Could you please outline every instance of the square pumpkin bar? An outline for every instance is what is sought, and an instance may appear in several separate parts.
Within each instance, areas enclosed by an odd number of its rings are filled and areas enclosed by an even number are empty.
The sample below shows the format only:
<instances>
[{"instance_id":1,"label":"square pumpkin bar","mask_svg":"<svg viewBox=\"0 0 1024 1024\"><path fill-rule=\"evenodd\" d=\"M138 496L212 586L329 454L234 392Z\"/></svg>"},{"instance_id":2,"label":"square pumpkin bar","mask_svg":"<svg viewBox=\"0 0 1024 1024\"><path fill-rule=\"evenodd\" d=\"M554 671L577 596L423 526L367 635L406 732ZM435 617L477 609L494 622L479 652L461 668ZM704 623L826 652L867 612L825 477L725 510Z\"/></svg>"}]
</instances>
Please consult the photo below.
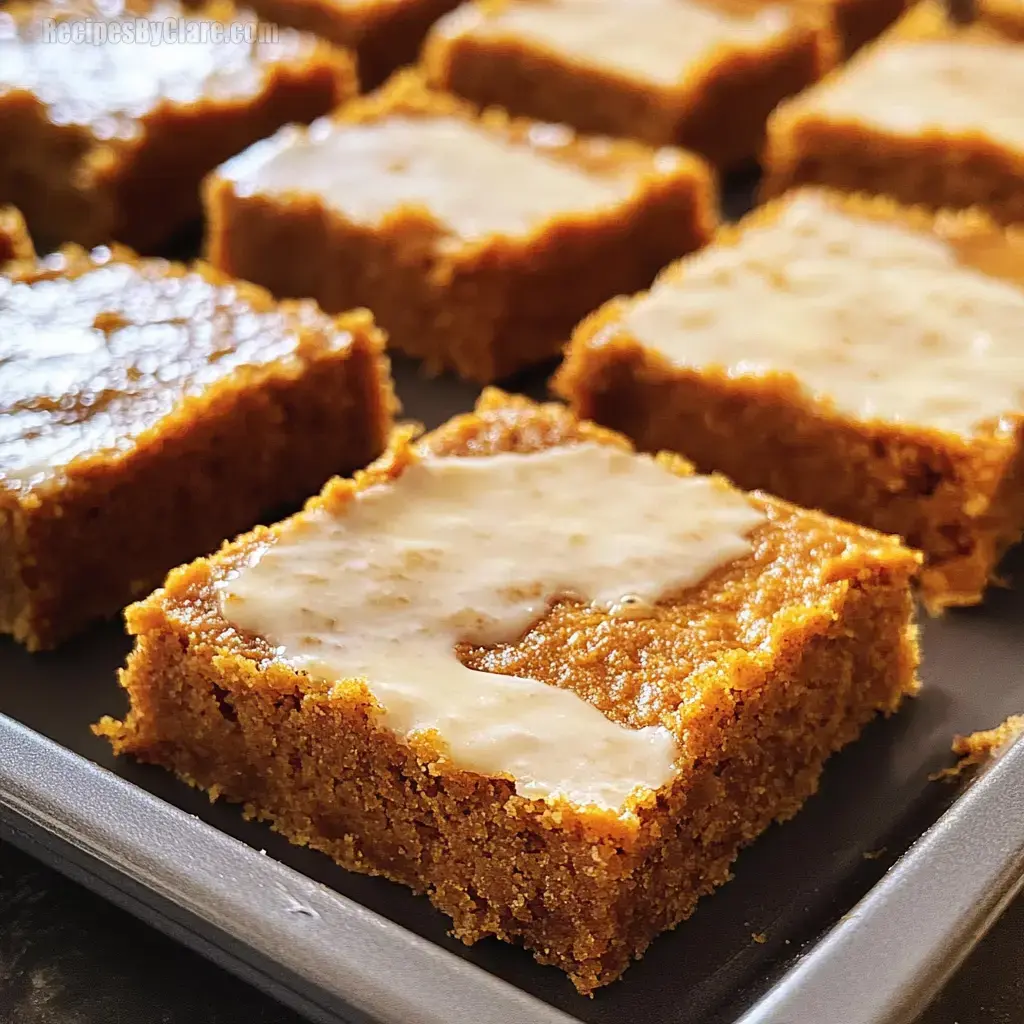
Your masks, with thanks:
<instances>
[{"instance_id":1,"label":"square pumpkin bar","mask_svg":"<svg viewBox=\"0 0 1024 1024\"><path fill-rule=\"evenodd\" d=\"M442 15L454 8L461 0L246 0L246 6L268 21L311 32L338 45L349 48L356 54L360 81L364 87L375 87L401 66L415 62L424 38L431 25Z\"/></svg>"},{"instance_id":2,"label":"square pumpkin bar","mask_svg":"<svg viewBox=\"0 0 1024 1024\"><path fill-rule=\"evenodd\" d=\"M904 204L924 204L934 209L983 207L1000 223L1024 222L1024 11L1018 6L1016 17L996 4L983 5L977 22L966 28L951 24L938 0L924 0L873 45L804 94L780 106L769 122L764 193L770 197L800 184L818 184L846 191L885 194Z\"/></svg>"},{"instance_id":3,"label":"square pumpkin bar","mask_svg":"<svg viewBox=\"0 0 1024 1024\"><path fill-rule=\"evenodd\" d=\"M699 898L728 880L736 853L775 820L790 818L816 789L824 762L879 712L892 712L916 687L917 650L910 582L917 558L894 539L693 473L678 456L638 456L622 438L577 420L562 405L538 405L488 390L474 413L456 418L416 443L399 433L385 457L354 481L336 480L300 514L270 529L260 529L170 575L164 588L127 611L135 646L121 679L132 703L126 721L99 724L117 751L165 766L214 795L240 802L293 841L325 852L349 870L383 875L429 895L465 943L493 936L526 945L541 962L560 966L582 993L615 980L657 935L691 915Z\"/></svg>"},{"instance_id":4,"label":"square pumpkin bar","mask_svg":"<svg viewBox=\"0 0 1024 1024\"><path fill-rule=\"evenodd\" d=\"M748 0L483 0L461 7L438 22L425 43L422 63L430 84L456 93L482 106L495 105L522 116L569 124L580 131L636 138L653 145L679 145L696 151L723 168L754 158L761 147L767 116L780 101L815 82L832 62L834 45L825 18L806 17L797 5Z\"/></svg>"},{"instance_id":5,"label":"square pumpkin bar","mask_svg":"<svg viewBox=\"0 0 1024 1024\"><path fill-rule=\"evenodd\" d=\"M703 469L720 471L745 488L758 488L903 538L927 557L920 584L929 608L979 602L1002 554L1024 532L1024 238L975 213L939 214L897 207L890 202L804 189L756 211L737 227L724 229L717 244L667 270L649 293L607 304L578 328L556 386L578 413L625 432L643 449L680 451Z\"/></svg>"},{"instance_id":6,"label":"square pumpkin bar","mask_svg":"<svg viewBox=\"0 0 1024 1024\"><path fill-rule=\"evenodd\" d=\"M393 398L380 335L365 312L330 318L308 303L275 303L267 293L205 267L138 259L126 251L68 249L43 260L12 263L0 278L0 630L33 649L51 647L96 618L110 616L157 584L170 567L253 525L263 514L299 504L333 474L361 467L380 453L390 426Z\"/></svg>"},{"instance_id":7,"label":"square pumpkin bar","mask_svg":"<svg viewBox=\"0 0 1024 1024\"><path fill-rule=\"evenodd\" d=\"M157 247L201 214L199 187L203 176L221 162L286 123L313 120L358 90L352 56L309 37L263 24L221 2L190 9L169 0L123 9L97 1L40 0L9 5L3 15L7 28L0 42L0 202L19 206L41 251L66 241L90 245L115 240L144 250Z\"/></svg>"},{"instance_id":8,"label":"square pumpkin bar","mask_svg":"<svg viewBox=\"0 0 1024 1024\"><path fill-rule=\"evenodd\" d=\"M644 288L667 262L704 244L715 223L715 192L710 172L700 160L679 150L655 150L633 143L579 137L565 127L513 120L496 110L479 115L463 101L426 90L415 74L398 75L381 93L356 101L307 129L287 128L220 167L205 185L209 260L227 272L263 285L279 296L313 296L325 310L370 307L394 347L423 360L431 371L452 370L471 381L490 382L557 355L581 316L632 283Z\"/></svg>"}]
</instances>

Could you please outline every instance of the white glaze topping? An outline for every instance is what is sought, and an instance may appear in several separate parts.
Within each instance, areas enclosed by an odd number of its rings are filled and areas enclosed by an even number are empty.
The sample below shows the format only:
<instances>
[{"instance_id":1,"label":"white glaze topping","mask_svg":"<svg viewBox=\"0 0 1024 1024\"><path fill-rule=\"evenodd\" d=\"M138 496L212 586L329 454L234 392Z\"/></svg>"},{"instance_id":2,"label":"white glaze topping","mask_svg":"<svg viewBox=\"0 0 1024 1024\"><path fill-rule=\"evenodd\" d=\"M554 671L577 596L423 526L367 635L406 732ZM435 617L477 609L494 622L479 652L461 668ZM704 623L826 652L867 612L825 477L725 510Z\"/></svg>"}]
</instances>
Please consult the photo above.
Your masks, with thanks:
<instances>
[{"instance_id":1,"label":"white glaze topping","mask_svg":"<svg viewBox=\"0 0 1024 1024\"><path fill-rule=\"evenodd\" d=\"M789 26L790 16L783 6L767 5L748 14L736 14L703 0L519 0L490 8L467 3L440 20L434 32L449 38L509 39L528 40L572 61L647 83L670 87L683 82L692 68L717 53L759 48L779 35Z\"/></svg>"},{"instance_id":2,"label":"white glaze topping","mask_svg":"<svg viewBox=\"0 0 1024 1024\"><path fill-rule=\"evenodd\" d=\"M355 223L377 225L400 207L418 206L465 241L493 235L523 236L553 220L601 211L626 199L638 186L638 175L628 178L592 174L548 156L526 143L515 143L477 125L456 118L393 117L364 125L340 124L324 118L307 129L287 128L223 165L218 174L234 182L238 193L314 195Z\"/></svg>"},{"instance_id":3,"label":"white glaze topping","mask_svg":"<svg viewBox=\"0 0 1024 1024\"><path fill-rule=\"evenodd\" d=\"M954 246L935 235L847 214L817 194L805 193L796 196L773 223L747 229L737 245L712 247L683 262L681 274L670 274L625 309L620 324L636 339L682 367L723 367L734 377L780 373L792 374L812 396L853 417L906 422L970 435L981 422L1024 409L1024 289L962 263Z\"/></svg>"},{"instance_id":4,"label":"white glaze topping","mask_svg":"<svg viewBox=\"0 0 1024 1024\"><path fill-rule=\"evenodd\" d=\"M976 132L1019 150L1024 149L1024 47L1021 43L934 41L893 42L868 52L837 75L820 84L795 103L796 110L811 110L829 117L854 119L893 133L915 135L929 129L955 134Z\"/></svg>"},{"instance_id":5,"label":"white glaze topping","mask_svg":"<svg viewBox=\"0 0 1024 1024\"><path fill-rule=\"evenodd\" d=\"M564 798L581 805L621 809L635 789L656 790L671 780L676 747L672 734L661 725L632 729L611 720L572 691L531 679L474 671L461 664L454 651L457 642L492 644L517 641L558 597L573 596L609 609L628 609L695 585L712 571L750 552L747 534L765 518L744 496L711 477L679 477L645 457L594 443L533 453L474 458L427 458L408 467L397 480L362 491L339 513L318 510L297 516L255 561L219 585L223 615L236 626L266 638L284 661L326 682L363 678L382 709L382 722L401 736L435 729L459 769L514 778L518 794L531 798Z\"/></svg>"},{"instance_id":6,"label":"white glaze topping","mask_svg":"<svg viewBox=\"0 0 1024 1024\"><path fill-rule=\"evenodd\" d=\"M215 38L209 23L171 0L155 4L145 19L124 15L116 2L81 11L92 20L79 23L78 28L91 28L95 36L63 41L48 38L56 13L71 11L59 5L37 4L30 12L31 16L17 22L0 14L0 95L10 90L28 91L47 107L47 116L56 124L85 124L102 139L131 135L139 129L135 122L162 104L187 106L205 100L219 102L257 95L265 88L269 66L280 62L293 63L306 57L313 49L314 39L281 29L275 42L263 42L250 14L224 29L226 38ZM154 45L152 39L137 34L141 25L152 23L175 33ZM124 33L114 39L112 25Z\"/></svg>"}]
</instances>

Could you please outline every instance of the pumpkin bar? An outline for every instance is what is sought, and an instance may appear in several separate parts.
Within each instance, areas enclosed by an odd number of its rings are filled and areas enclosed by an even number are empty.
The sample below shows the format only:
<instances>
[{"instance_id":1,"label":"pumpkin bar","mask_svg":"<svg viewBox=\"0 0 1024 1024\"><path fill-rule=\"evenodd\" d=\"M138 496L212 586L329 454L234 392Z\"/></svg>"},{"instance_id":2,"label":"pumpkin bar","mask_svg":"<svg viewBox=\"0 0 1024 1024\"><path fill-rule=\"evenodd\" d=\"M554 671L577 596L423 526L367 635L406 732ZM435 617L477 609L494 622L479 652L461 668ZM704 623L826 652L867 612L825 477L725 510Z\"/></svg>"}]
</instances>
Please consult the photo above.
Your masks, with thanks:
<instances>
[{"instance_id":1,"label":"pumpkin bar","mask_svg":"<svg viewBox=\"0 0 1024 1024\"><path fill-rule=\"evenodd\" d=\"M581 316L632 283L645 288L664 264L706 242L715 221L715 195L709 170L697 159L678 150L654 150L632 143L578 137L564 127L512 120L497 110L477 116L466 103L425 89L414 73L398 75L381 93L355 101L307 129L287 128L226 163L205 186L209 260L229 273L259 283L280 296L313 296L326 311L368 306L396 348L425 361L429 371L452 370L472 381L489 382L557 355Z\"/></svg>"},{"instance_id":2,"label":"pumpkin bar","mask_svg":"<svg viewBox=\"0 0 1024 1024\"><path fill-rule=\"evenodd\" d=\"M309 37L263 24L219 1L193 10L167 0L122 11L98 0L67 3L55 0L11 4L5 9L6 31L0 45L0 202L19 206L42 252L66 240L89 246L114 240L142 249L154 249L200 214L199 184L205 174L232 155L288 122L313 120L358 90L351 55Z\"/></svg>"},{"instance_id":3,"label":"pumpkin bar","mask_svg":"<svg viewBox=\"0 0 1024 1024\"><path fill-rule=\"evenodd\" d=\"M584 994L617 978L657 935L688 917L700 897L726 881L737 852L774 821L792 816L816 789L824 761L878 712L892 712L916 687L917 646L909 581L918 561L897 540L766 497L744 495L719 478L699 477L680 458L637 456L622 438L577 420L561 405L540 406L489 389L473 413L458 417L418 442L397 434L386 456L354 481L336 480L296 518L253 533L171 574L165 587L126 613L136 646L120 679L132 702L126 721L98 725L117 751L162 765L214 795L241 802L294 842L320 849L349 870L378 874L427 893L467 944L490 935L526 945L542 963L558 965Z\"/></svg>"},{"instance_id":4,"label":"pumpkin bar","mask_svg":"<svg viewBox=\"0 0 1024 1024\"><path fill-rule=\"evenodd\" d=\"M755 157L761 147L767 116L780 101L815 82L832 61L834 44L825 19L804 16L796 5L758 0L510 0L498 3L485 1L466 4L439 21L428 37L421 62L431 83L482 105L498 105L517 115L568 124L581 131L636 138L653 145L680 145L700 153L720 167L730 167Z\"/></svg>"},{"instance_id":5,"label":"pumpkin bar","mask_svg":"<svg viewBox=\"0 0 1024 1024\"><path fill-rule=\"evenodd\" d=\"M1024 108L1019 101L1024 92L1024 9L1014 19L995 6L983 7L980 18L967 28L950 23L939 0L925 0L846 66L778 109L769 122L764 193L768 197L800 184L817 184L845 191L884 194L902 203L954 209L982 206L1004 225L1024 221Z\"/></svg>"},{"instance_id":6,"label":"pumpkin bar","mask_svg":"<svg viewBox=\"0 0 1024 1024\"><path fill-rule=\"evenodd\" d=\"M204 267L138 259L128 251L69 247L45 260L14 262L0 278L0 629L32 649L51 647L94 619L111 615L156 584L170 567L257 523L263 513L297 505L335 472L351 471L380 454L390 425L391 389L380 336L365 311L331 319L308 303L275 304L266 292Z\"/></svg>"},{"instance_id":7,"label":"pumpkin bar","mask_svg":"<svg viewBox=\"0 0 1024 1024\"><path fill-rule=\"evenodd\" d=\"M12 207L0 207L0 267L11 260L20 259L26 259L34 257L34 250L22 217L19 211Z\"/></svg>"},{"instance_id":8,"label":"pumpkin bar","mask_svg":"<svg viewBox=\"0 0 1024 1024\"><path fill-rule=\"evenodd\" d=\"M415 62L427 31L438 18L455 7L460 0L246 0L246 6L268 21L311 32L338 45L350 48L357 56L360 80L366 88L380 85L396 68Z\"/></svg>"},{"instance_id":9,"label":"pumpkin bar","mask_svg":"<svg viewBox=\"0 0 1024 1024\"><path fill-rule=\"evenodd\" d=\"M759 488L903 538L927 558L920 583L929 608L979 602L1002 554L1024 531L1024 354L1019 341L1024 317L1024 235L1002 229L979 213L938 214L898 207L889 201L802 189L755 212L704 252L667 270L649 293L607 304L578 328L556 386L578 413L625 432L642 448L679 450L704 470L720 470L742 487Z\"/></svg>"}]
</instances>

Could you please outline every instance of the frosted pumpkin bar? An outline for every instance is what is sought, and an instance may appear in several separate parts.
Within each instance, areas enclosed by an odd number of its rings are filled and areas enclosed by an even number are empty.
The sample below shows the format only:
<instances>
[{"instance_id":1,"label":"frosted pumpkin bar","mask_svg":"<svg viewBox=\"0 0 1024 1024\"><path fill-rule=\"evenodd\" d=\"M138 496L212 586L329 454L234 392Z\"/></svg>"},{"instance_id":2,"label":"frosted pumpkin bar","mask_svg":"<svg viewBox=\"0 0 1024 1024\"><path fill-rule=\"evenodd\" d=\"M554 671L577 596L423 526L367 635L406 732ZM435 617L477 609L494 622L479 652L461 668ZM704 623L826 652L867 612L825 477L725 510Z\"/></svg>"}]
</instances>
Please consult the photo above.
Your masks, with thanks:
<instances>
[{"instance_id":1,"label":"frosted pumpkin bar","mask_svg":"<svg viewBox=\"0 0 1024 1024\"><path fill-rule=\"evenodd\" d=\"M110 616L158 582L171 566L256 523L262 514L301 502L335 472L354 470L380 454L390 425L391 390L380 337L366 313L328 318L309 303L275 304L264 290L234 281L201 265L191 268L158 260L139 260L127 251L68 249L43 260L12 263L0 280L0 630L33 649L53 646L95 618Z\"/></svg>"},{"instance_id":2,"label":"frosted pumpkin bar","mask_svg":"<svg viewBox=\"0 0 1024 1024\"><path fill-rule=\"evenodd\" d=\"M1020 343L1024 311L1024 236L1006 231L979 214L930 214L878 200L807 190L792 193L723 231L717 244L667 270L649 293L609 303L578 328L556 386L579 413L622 431L644 448L681 451L703 469L722 471L742 487L767 489L790 500L901 536L928 559L921 578L924 599L933 608L979 602L1000 557L1024 530L1024 351Z\"/></svg>"},{"instance_id":3,"label":"frosted pumpkin bar","mask_svg":"<svg viewBox=\"0 0 1024 1024\"><path fill-rule=\"evenodd\" d=\"M753 158L761 147L767 115L782 100L816 81L833 59L834 46L824 18L806 17L795 5L748 0L485 0L464 5L437 22L424 47L422 64L430 82L482 105L498 105L517 115L568 124L581 131L638 138L652 145L679 145L697 151L722 168Z\"/></svg>"},{"instance_id":4,"label":"frosted pumpkin bar","mask_svg":"<svg viewBox=\"0 0 1024 1024\"><path fill-rule=\"evenodd\" d=\"M460 0L247 0L246 5L268 21L311 32L334 43L351 49L356 53L360 80L364 87L375 87L397 68L415 62L426 33L436 19L456 6Z\"/></svg>"},{"instance_id":5,"label":"frosted pumpkin bar","mask_svg":"<svg viewBox=\"0 0 1024 1024\"><path fill-rule=\"evenodd\" d=\"M288 122L312 120L356 92L355 66L349 54L310 37L260 24L220 1L191 10L170 0L121 8L100 2L39 0L7 6L0 52L0 202L19 206L42 252L64 241L92 245L115 240L144 250L157 247L200 214L199 185L204 175L224 160Z\"/></svg>"},{"instance_id":6,"label":"frosted pumpkin bar","mask_svg":"<svg viewBox=\"0 0 1024 1024\"><path fill-rule=\"evenodd\" d=\"M1024 8L1018 6L1015 19L994 3L981 6L982 16L968 28L952 25L938 0L924 0L873 45L817 85L779 108L769 122L764 193L770 197L799 184L818 184L842 190L884 194L906 204L923 204L935 209L983 207L1000 223L1024 222L1024 44Z\"/></svg>"},{"instance_id":7,"label":"frosted pumpkin bar","mask_svg":"<svg viewBox=\"0 0 1024 1024\"><path fill-rule=\"evenodd\" d=\"M381 93L352 103L307 129L288 128L228 162L206 183L209 260L229 273L264 285L277 295L309 295L328 310L370 307L394 347L424 360L430 370L450 369L470 380L490 382L557 355L578 318L633 282L644 288L668 261L705 243L715 221L714 190L709 172L699 160L678 150L653 150L631 143L577 137L565 127L510 120L498 111L477 116L461 101L425 90L415 75L399 75Z\"/></svg>"},{"instance_id":8,"label":"frosted pumpkin bar","mask_svg":"<svg viewBox=\"0 0 1024 1024\"><path fill-rule=\"evenodd\" d=\"M121 679L132 702L126 721L100 724L117 751L164 765L198 786L245 805L292 840L322 850L350 870L379 874L428 893L466 943L491 935L527 945L541 962L559 965L583 993L614 980L657 934L689 916L699 898L727 880L736 852L775 820L791 817L816 788L824 761L879 711L892 712L915 687L917 652L909 581L917 559L896 540L693 474L680 458L637 456L622 438L576 420L562 405L539 406L489 390L474 413L456 418L415 444L399 434L385 457L353 481L337 480L292 520L253 533L170 575L163 589L127 612L136 645Z\"/></svg>"}]
</instances>

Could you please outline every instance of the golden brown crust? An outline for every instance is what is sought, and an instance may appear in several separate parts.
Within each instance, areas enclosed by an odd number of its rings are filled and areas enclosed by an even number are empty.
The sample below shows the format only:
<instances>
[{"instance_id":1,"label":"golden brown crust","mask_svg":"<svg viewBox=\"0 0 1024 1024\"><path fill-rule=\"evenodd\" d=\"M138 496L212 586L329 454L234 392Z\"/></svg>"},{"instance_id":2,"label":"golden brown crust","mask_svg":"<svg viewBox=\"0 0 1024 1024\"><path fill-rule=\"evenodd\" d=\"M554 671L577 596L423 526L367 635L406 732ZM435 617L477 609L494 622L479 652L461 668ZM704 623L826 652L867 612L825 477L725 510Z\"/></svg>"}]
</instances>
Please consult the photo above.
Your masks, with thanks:
<instances>
[{"instance_id":1,"label":"golden brown crust","mask_svg":"<svg viewBox=\"0 0 1024 1024\"><path fill-rule=\"evenodd\" d=\"M439 245L444 229L420 208L400 208L376 228L355 224L311 197L238 196L231 182L214 173L205 184L208 259L234 275L263 284L277 295L311 295L328 311L364 305L372 310L395 347L424 361L430 371L450 370L485 384L557 355L577 319L613 294L646 286L667 262L702 245L714 230L716 197L712 175L699 159L676 151L674 169L666 172L653 151L636 143L584 138L562 129L533 140L547 155L597 174L637 173L642 183L636 198L592 217L553 222L524 239L493 237L469 243ZM397 75L384 90L346 105L334 116L343 123L369 123L395 113L425 117L448 116L477 121L505 138L525 139L534 125L493 110L477 117L468 103L426 89L416 74ZM295 251L311 254L301 261L290 258Z\"/></svg>"},{"instance_id":2,"label":"golden brown crust","mask_svg":"<svg viewBox=\"0 0 1024 1024\"><path fill-rule=\"evenodd\" d=\"M801 185L816 184L844 191L885 194L904 204L921 204L934 210L982 207L997 221L1006 225L1024 222L1024 152L1014 151L986 136L984 126L959 134L931 129L908 135L889 132L854 121L830 119L807 107L815 94L813 89L779 106L768 122L768 136L763 163L765 174L761 188L762 197L769 198ZM982 17L968 28L952 27L939 0L923 0L853 61L868 60L877 49L898 40L933 39L1011 39L1024 43L1024 14L1012 15L996 3L982 6ZM841 66L822 85L847 73Z\"/></svg>"},{"instance_id":3,"label":"golden brown crust","mask_svg":"<svg viewBox=\"0 0 1024 1024\"><path fill-rule=\"evenodd\" d=\"M7 150L19 153L19 162L0 166L0 201L18 205L43 251L66 241L91 246L115 240L149 252L201 215L200 184L205 174L229 157L288 122L312 120L358 92L354 60L348 52L311 39L271 57L273 45L260 49L261 86L253 96L206 96L199 102L184 103L164 100L133 121L131 131L111 137L101 125L54 122L45 103L28 90L9 90L0 95L0 121ZM19 25L38 25L41 19L73 17L104 18L91 0L71 4L56 0L12 4L7 10ZM189 11L189 15L223 23L237 23L243 16L225 0L212 0ZM165 7L174 12L174 0L166 0Z\"/></svg>"},{"instance_id":4,"label":"golden brown crust","mask_svg":"<svg viewBox=\"0 0 1024 1024\"><path fill-rule=\"evenodd\" d=\"M35 256L34 248L21 213L14 207L0 207L0 269L11 260L29 260Z\"/></svg>"},{"instance_id":5,"label":"golden brown crust","mask_svg":"<svg viewBox=\"0 0 1024 1024\"><path fill-rule=\"evenodd\" d=\"M436 31L428 35L420 62L431 85L462 95L482 107L497 106L527 117L570 125L582 132L636 138L652 145L677 145L698 152L719 168L729 168L754 158L761 148L768 113L782 100L815 82L836 60L836 44L826 15L797 3L793 27L757 54L733 54L727 61L713 51L676 87L645 85L533 47L527 42L481 40L472 36L450 39ZM738 7L749 9L754 5L739 0Z\"/></svg>"},{"instance_id":6,"label":"golden brown crust","mask_svg":"<svg viewBox=\"0 0 1024 1024\"><path fill-rule=\"evenodd\" d=\"M311 313L309 302L276 304L297 334L294 348L285 358L240 367L176 405L171 412L133 435L130 447L81 456L38 485L25 489L0 485L0 633L9 633L31 649L50 648L96 618L114 615L128 602L153 587L171 566L252 525L264 513L299 503L333 473L357 469L381 452L396 405L382 336L365 310L331 318ZM258 311L276 307L270 295L256 286L234 281L210 267L140 260L127 250L115 249L112 260L153 267L170 277L196 272L209 282L234 285L238 301ZM12 263L8 272L19 282L85 274L95 266L92 255L77 247L67 247L58 261Z\"/></svg>"},{"instance_id":7,"label":"golden brown crust","mask_svg":"<svg viewBox=\"0 0 1024 1024\"><path fill-rule=\"evenodd\" d=\"M705 471L717 470L745 489L761 489L901 537L927 556L920 582L923 597L930 610L979 602L1002 554L1024 533L1024 417L1008 411L1001 429L994 424L970 438L911 424L855 421L812 400L789 374L734 379L718 369L682 369L627 335L619 325L622 300L613 300L579 325L554 382L555 390L568 400L576 413L625 433L643 450L679 450ZM817 192L853 215L903 224L913 229L932 231L955 246L962 260L989 274L1010 277L1024 286L1024 232L1000 228L982 211L932 213L923 208L901 208L887 198ZM748 228L771 222L790 201L785 197L757 209L739 224L722 227L714 244L733 246ZM686 260L666 269L665 277L685 278Z\"/></svg>"},{"instance_id":8,"label":"golden brown crust","mask_svg":"<svg viewBox=\"0 0 1024 1024\"><path fill-rule=\"evenodd\" d=\"M789 817L816 787L824 758L854 737L867 719L916 691L917 650L908 582L917 560L894 540L765 498L770 521L754 538L755 553L660 607L655 619L626 623L570 601L560 602L517 642L494 649L460 647L464 662L489 671L521 672L576 692L623 724L663 721L680 740L680 771L676 780L625 816L522 799L509 782L459 771L428 744L409 745L375 722L372 700L363 682L320 685L276 660L263 640L224 629L210 582L274 532L262 530L171 574L164 589L128 610L128 624L138 641L122 678L133 707L123 724L107 719L98 728L119 751L170 767L192 784L239 802L293 840L322 850L350 869L384 875L423 891L454 920L456 934L469 943L490 934L528 945L540 961L561 966L583 993L614 980L659 932L690 915L698 898L726 880L736 852L775 819ZM625 445L624 439L574 419L561 405L540 406L488 390L473 414L458 417L411 448L407 433L395 438L389 456L352 482L334 482L319 501L341 502L424 451L469 457L592 441ZM676 472L691 472L680 459L668 458Z\"/></svg>"}]
</instances>

